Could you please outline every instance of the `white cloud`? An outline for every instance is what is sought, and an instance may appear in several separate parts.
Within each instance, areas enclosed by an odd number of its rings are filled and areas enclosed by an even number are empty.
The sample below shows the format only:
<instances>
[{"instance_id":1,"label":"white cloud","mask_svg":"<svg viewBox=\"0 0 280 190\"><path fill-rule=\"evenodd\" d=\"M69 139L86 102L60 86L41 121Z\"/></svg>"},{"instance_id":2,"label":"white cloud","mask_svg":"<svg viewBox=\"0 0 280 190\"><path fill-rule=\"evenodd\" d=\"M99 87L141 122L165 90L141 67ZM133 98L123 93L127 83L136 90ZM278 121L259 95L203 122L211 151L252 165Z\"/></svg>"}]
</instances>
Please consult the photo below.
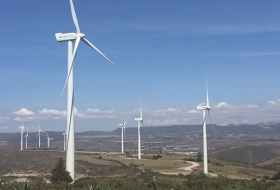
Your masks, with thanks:
<instances>
[{"instance_id":1,"label":"white cloud","mask_svg":"<svg viewBox=\"0 0 280 190\"><path fill-rule=\"evenodd\" d=\"M43 110L37 112L40 114L51 115L62 116L66 116L66 111L62 111L51 109L44 108Z\"/></svg>"},{"instance_id":2,"label":"white cloud","mask_svg":"<svg viewBox=\"0 0 280 190\"><path fill-rule=\"evenodd\" d=\"M259 107L256 105L245 105L242 107L249 109L255 109Z\"/></svg>"},{"instance_id":3,"label":"white cloud","mask_svg":"<svg viewBox=\"0 0 280 190\"><path fill-rule=\"evenodd\" d=\"M116 110L112 109L111 110L107 110L103 111L98 109L88 109L83 113L83 117L86 118L116 118Z\"/></svg>"},{"instance_id":4,"label":"white cloud","mask_svg":"<svg viewBox=\"0 0 280 190\"><path fill-rule=\"evenodd\" d=\"M271 105L276 105L278 104L274 101L268 101L267 103Z\"/></svg>"},{"instance_id":5,"label":"white cloud","mask_svg":"<svg viewBox=\"0 0 280 190\"><path fill-rule=\"evenodd\" d=\"M215 107L214 105L214 108L229 108L230 107L227 102L222 102L218 103Z\"/></svg>"},{"instance_id":6,"label":"white cloud","mask_svg":"<svg viewBox=\"0 0 280 190\"><path fill-rule=\"evenodd\" d=\"M188 113L193 114L199 113L201 112L197 109L192 109L194 110L189 110Z\"/></svg>"},{"instance_id":7,"label":"white cloud","mask_svg":"<svg viewBox=\"0 0 280 190\"><path fill-rule=\"evenodd\" d=\"M16 111L11 114L23 116L29 116L34 115L34 112L30 111L25 108L22 108L18 111Z\"/></svg>"},{"instance_id":8,"label":"white cloud","mask_svg":"<svg viewBox=\"0 0 280 190\"><path fill-rule=\"evenodd\" d=\"M170 112L176 112L176 109L172 108L169 108L165 111Z\"/></svg>"},{"instance_id":9,"label":"white cloud","mask_svg":"<svg viewBox=\"0 0 280 190\"><path fill-rule=\"evenodd\" d=\"M232 105L223 101L219 103L211 105L211 115L214 124L225 125L232 123L238 124L245 123L245 124L274 121L279 121L280 115L280 99L268 101L264 104L256 103L245 105ZM163 109L152 109L142 104L142 110L145 126L175 125L197 124L201 124L202 116L202 112L196 109L196 106L190 107L171 107ZM78 120L82 120L89 125L94 125L92 121L102 119L109 126L113 126L117 125L116 123L127 120L130 121L128 125L136 126L135 118L139 117L139 107L132 110L120 111L112 109L107 110L103 110L96 108L91 108L84 110L79 110L74 107L74 112L75 116ZM66 120L66 111L44 108L36 113L23 108L21 110L13 112L14 117L9 118L1 117L0 121L7 121L12 120L21 122L24 121L41 121L43 120L49 122L59 120ZM210 122L207 114L207 122ZM101 128L96 129L100 130Z\"/></svg>"},{"instance_id":10,"label":"white cloud","mask_svg":"<svg viewBox=\"0 0 280 190\"><path fill-rule=\"evenodd\" d=\"M102 112L100 110L96 109L87 109L86 112L98 113Z\"/></svg>"},{"instance_id":11,"label":"white cloud","mask_svg":"<svg viewBox=\"0 0 280 190\"><path fill-rule=\"evenodd\" d=\"M280 99L275 100L277 101L269 101L267 102L267 106L280 106Z\"/></svg>"}]
</instances>

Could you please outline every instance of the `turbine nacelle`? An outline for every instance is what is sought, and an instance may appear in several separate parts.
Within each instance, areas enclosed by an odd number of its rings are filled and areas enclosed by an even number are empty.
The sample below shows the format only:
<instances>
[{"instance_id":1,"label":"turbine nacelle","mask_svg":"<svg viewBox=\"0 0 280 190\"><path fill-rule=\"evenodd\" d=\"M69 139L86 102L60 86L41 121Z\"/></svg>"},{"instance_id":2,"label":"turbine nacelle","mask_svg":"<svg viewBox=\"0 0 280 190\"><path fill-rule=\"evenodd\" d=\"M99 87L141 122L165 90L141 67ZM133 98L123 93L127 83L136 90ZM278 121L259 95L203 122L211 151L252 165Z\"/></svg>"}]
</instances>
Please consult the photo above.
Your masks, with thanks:
<instances>
[{"instance_id":1,"label":"turbine nacelle","mask_svg":"<svg viewBox=\"0 0 280 190\"><path fill-rule=\"evenodd\" d=\"M127 121L121 124L119 124L119 126L124 127L125 127L125 125Z\"/></svg>"},{"instance_id":2,"label":"turbine nacelle","mask_svg":"<svg viewBox=\"0 0 280 190\"><path fill-rule=\"evenodd\" d=\"M199 106L201 105L197 106L197 109L200 110L204 110L208 109L208 110L212 107L208 106Z\"/></svg>"},{"instance_id":3,"label":"turbine nacelle","mask_svg":"<svg viewBox=\"0 0 280 190\"><path fill-rule=\"evenodd\" d=\"M78 36L79 37L81 38L85 37L85 35L81 33L76 34L78 33L56 33L55 36L58 42L62 42L67 41L76 40Z\"/></svg>"},{"instance_id":4,"label":"turbine nacelle","mask_svg":"<svg viewBox=\"0 0 280 190\"><path fill-rule=\"evenodd\" d=\"M142 118L135 118L135 121L141 122L142 120Z\"/></svg>"}]
</instances>

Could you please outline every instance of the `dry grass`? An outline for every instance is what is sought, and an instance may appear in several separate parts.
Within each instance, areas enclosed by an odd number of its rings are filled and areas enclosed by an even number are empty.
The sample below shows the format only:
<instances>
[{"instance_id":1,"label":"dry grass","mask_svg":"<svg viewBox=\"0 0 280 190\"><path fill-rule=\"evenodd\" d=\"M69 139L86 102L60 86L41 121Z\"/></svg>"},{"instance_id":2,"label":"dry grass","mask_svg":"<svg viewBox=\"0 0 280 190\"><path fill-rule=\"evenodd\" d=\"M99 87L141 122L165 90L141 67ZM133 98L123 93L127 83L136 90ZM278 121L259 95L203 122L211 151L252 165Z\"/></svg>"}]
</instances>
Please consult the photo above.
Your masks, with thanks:
<instances>
[{"instance_id":1,"label":"dry grass","mask_svg":"<svg viewBox=\"0 0 280 190\"><path fill-rule=\"evenodd\" d=\"M117 157L120 155L116 154L114 155L110 154L102 155L102 156L104 159L108 159L117 160L127 165L133 164L134 165L138 165L138 168L144 170L150 169L151 170L157 172L181 172L185 171L181 168L189 166L189 164L184 162L181 158L179 155L179 157L175 157L167 156L163 155L163 158L158 160L153 160L152 158L153 154L149 155L149 154L142 155L143 159L140 160L136 159L132 158L134 159L126 158L124 155L123 158L121 158ZM171 158L176 158L172 160L171 159ZM145 158L149 158L150 159L145 159Z\"/></svg>"},{"instance_id":2,"label":"dry grass","mask_svg":"<svg viewBox=\"0 0 280 190\"><path fill-rule=\"evenodd\" d=\"M82 154L84 155L77 154L75 157L75 160L79 160L86 161L93 164L102 165L120 166L120 164L119 163L106 160L102 159L98 159L97 157L93 157L92 155L86 155Z\"/></svg>"},{"instance_id":3,"label":"dry grass","mask_svg":"<svg viewBox=\"0 0 280 190\"><path fill-rule=\"evenodd\" d=\"M225 165L221 167L222 166L216 166L213 164L209 164L208 166L209 170L218 175L222 175L227 176L233 178L242 178L246 179L257 178L261 179L264 176L273 176L273 175L275 172L274 171L258 169L254 168L243 167L239 166ZM195 169L197 169L201 171L203 170L202 167L203 167L202 165Z\"/></svg>"},{"instance_id":4,"label":"dry grass","mask_svg":"<svg viewBox=\"0 0 280 190\"><path fill-rule=\"evenodd\" d=\"M280 163L280 156L274 158L258 164L256 165L260 166L264 166L273 164L278 163Z\"/></svg>"}]
</instances>

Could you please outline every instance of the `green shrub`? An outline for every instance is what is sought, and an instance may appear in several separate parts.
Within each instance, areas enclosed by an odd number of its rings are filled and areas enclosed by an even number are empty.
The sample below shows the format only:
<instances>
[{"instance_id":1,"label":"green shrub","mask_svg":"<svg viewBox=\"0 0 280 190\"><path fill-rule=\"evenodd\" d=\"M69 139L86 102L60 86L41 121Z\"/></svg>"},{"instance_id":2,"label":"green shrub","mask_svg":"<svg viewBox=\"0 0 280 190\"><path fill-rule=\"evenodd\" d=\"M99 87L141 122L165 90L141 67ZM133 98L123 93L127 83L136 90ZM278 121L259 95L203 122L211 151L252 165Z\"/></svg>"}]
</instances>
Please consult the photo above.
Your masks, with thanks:
<instances>
[{"instance_id":1,"label":"green shrub","mask_svg":"<svg viewBox=\"0 0 280 190\"><path fill-rule=\"evenodd\" d=\"M60 158L58 162L54 168L52 169L51 174L52 174L50 180L53 183L57 183L62 182L71 183L73 181L71 177L69 172L67 171L66 171L62 158Z\"/></svg>"}]
</instances>

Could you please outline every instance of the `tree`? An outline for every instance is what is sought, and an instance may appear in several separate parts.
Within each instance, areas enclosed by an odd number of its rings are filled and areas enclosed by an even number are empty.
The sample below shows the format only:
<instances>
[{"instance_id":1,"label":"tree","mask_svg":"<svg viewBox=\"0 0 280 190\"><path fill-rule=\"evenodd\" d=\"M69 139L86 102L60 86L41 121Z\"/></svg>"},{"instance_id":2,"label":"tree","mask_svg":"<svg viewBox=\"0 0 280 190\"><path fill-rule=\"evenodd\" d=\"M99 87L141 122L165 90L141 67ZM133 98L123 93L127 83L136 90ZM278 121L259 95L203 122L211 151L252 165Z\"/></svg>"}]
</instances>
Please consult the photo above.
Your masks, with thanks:
<instances>
[{"instance_id":1,"label":"tree","mask_svg":"<svg viewBox=\"0 0 280 190\"><path fill-rule=\"evenodd\" d=\"M52 170L51 173L52 174L50 180L53 183L58 183L63 181L69 183L71 183L73 181L71 177L69 172L67 171L66 170L65 166L61 157L58 162Z\"/></svg>"},{"instance_id":2,"label":"tree","mask_svg":"<svg viewBox=\"0 0 280 190\"><path fill-rule=\"evenodd\" d=\"M198 153L198 155L196 161L198 162L202 162L203 160L202 161L202 157L201 153Z\"/></svg>"},{"instance_id":3,"label":"tree","mask_svg":"<svg viewBox=\"0 0 280 190\"><path fill-rule=\"evenodd\" d=\"M272 176L274 177L271 177L271 180L280 180L280 171L276 171L278 172Z\"/></svg>"}]
</instances>

